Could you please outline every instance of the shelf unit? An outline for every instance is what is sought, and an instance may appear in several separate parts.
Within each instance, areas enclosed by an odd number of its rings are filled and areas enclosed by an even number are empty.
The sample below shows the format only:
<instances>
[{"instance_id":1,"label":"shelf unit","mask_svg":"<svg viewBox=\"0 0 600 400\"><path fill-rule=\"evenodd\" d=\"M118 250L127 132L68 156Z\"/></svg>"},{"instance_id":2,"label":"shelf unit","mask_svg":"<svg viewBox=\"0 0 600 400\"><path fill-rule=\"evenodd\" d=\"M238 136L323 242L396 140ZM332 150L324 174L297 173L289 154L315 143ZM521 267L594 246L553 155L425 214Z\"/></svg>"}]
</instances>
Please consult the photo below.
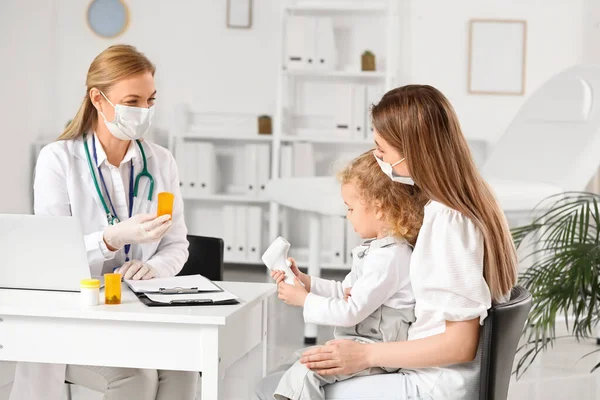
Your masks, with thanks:
<instances>
[{"instance_id":1,"label":"shelf unit","mask_svg":"<svg viewBox=\"0 0 600 400\"><path fill-rule=\"evenodd\" d=\"M383 72L377 71L355 71L351 70L347 71L323 71L317 70L313 71L309 70L285 70L281 72L285 77L318 78L328 78L351 79L368 79L370 80L385 79L387 75Z\"/></svg>"},{"instance_id":2,"label":"shelf unit","mask_svg":"<svg viewBox=\"0 0 600 400\"><path fill-rule=\"evenodd\" d=\"M169 133L169 148L176 158L180 172L183 199L185 203L185 216L189 233L195 235L220 237L225 240L226 249L224 257L227 264L260 265L260 257L266 248L266 220L269 202L259 190L259 184L255 179L255 191L249 191L245 176L250 168L244 165L247 146L267 146L266 155L270 157L270 146L274 137L269 134L259 134L248 129L226 129L222 126L216 126L212 132L194 122L194 116L199 115L206 117L207 113L184 104L177 107L173 115L172 129ZM211 160L211 169L214 180L196 177L195 190L190 190L189 183L194 180L181 176L186 174L185 169L191 165L201 169L202 162L195 162L194 158L200 161L203 157ZM240 223L238 231L244 233L244 250L240 253L235 250L241 247L232 224ZM204 192L196 190L205 182L212 189ZM210 156L200 151L208 144L210 148ZM253 178L257 179L257 164L255 160ZM268 161L263 161L266 171L271 170ZM226 122L227 116L219 115Z\"/></svg>"},{"instance_id":3,"label":"shelf unit","mask_svg":"<svg viewBox=\"0 0 600 400\"><path fill-rule=\"evenodd\" d=\"M180 136L181 139L189 141L228 141L251 142L265 142L269 143L273 141L271 135L245 134L226 133L220 134L214 134L208 135L204 134L200 135L195 135L192 133Z\"/></svg>"},{"instance_id":4,"label":"shelf unit","mask_svg":"<svg viewBox=\"0 0 600 400\"><path fill-rule=\"evenodd\" d=\"M316 150L326 153L327 149L334 147L336 151L347 150L355 155L374 146L373 140L366 135L362 138L341 137L337 135L321 134L317 136L295 135L290 118L296 112L294 96L298 95L298 85L317 85L330 83L341 84L381 85L384 92L396 86L398 66L394 40L400 32L398 16L398 0L371 0L339 1L289 0L282 2L280 13L281 22L279 35L280 41L280 53L278 69L282 73L278 74L272 155L272 165L271 174L272 178L278 178L280 173L282 158L281 152L282 146L297 143L309 143L314 145ZM361 71L359 54L352 54L353 65L343 65L331 70L313 69L286 69L286 35L288 20L294 16L331 17L335 28L337 18L342 24L347 19L379 18L383 24L373 24L374 29L380 30L385 37L384 54L375 52L378 61L383 60L376 71ZM302 212L290 212L273 201L269 208L269 237L271 241L281 233L281 219L296 229L296 221L302 222ZM322 262L320 268L335 269L350 269L350 258L346 257L345 261L340 263ZM347 255L350 250L344 249Z\"/></svg>"},{"instance_id":5,"label":"shelf unit","mask_svg":"<svg viewBox=\"0 0 600 400\"><path fill-rule=\"evenodd\" d=\"M299 133L300 126L290 123L293 116L287 112L293 108L286 104L295 93L291 85L315 85L318 91L325 85L376 85L386 90L394 86L396 79L395 43L394 38L399 31L396 0L281 0L280 5L279 59L276 78L275 107L273 118L273 135L259 135L251 130L216 126L216 131L208 131L205 126L193 126L189 113L205 114L205 110L193 110L193 105L183 105L186 115L181 114L182 107L174 114L169 133L169 148L179 160L175 145L182 142L191 144L205 142L212 143L218 151L239 156L235 149L253 144L270 146L270 179L281 178L282 146L291 146L295 152L295 146L310 146L314 152L315 171L318 175L344 151L353 156L373 147L373 141L367 135L354 137L340 135L332 126L315 129L316 134ZM359 38L350 38L347 43L358 40L354 47L367 43L360 52L369 49L375 53L378 63L377 71L360 71L360 53L346 46L336 46L340 55L351 55L352 62L340 62L339 67L329 70L285 69L284 57L286 46L286 24L289 18L297 15L318 18L331 18L334 23L347 24L349 20L357 20L361 27L354 28L353 24L344 26L359 33ZM303 218L259 196L241 193L236 189L235 194L221 193L202 195L184 195L189 233L223 237L224 213L225 207L261 207L265 218L260 255L276 236L300 229ZM333 255L324 259L321 268L344 270L349 269L349 257L341 257ZM226 263L263 266L260 261L226 257ZM237 168L236 174L246 174L243 166L230 167L227 163L219 162L219 168ZM292 242L291 256L295 256L294 249L306 249L306 243ZM298 261L300 266L307 267L307 260L302 256ZM227 171L218 170L220 175L227 176ZM369 18L376 18L377 24L372 24ZM304 126L309 132L314 126ZM383 35L386 39L385 46L381 40ZM362 38L365 31L367 40ZM230 191L221 187L221 191ZM194 231L201 228L201 233Z\"/></svg>"},{"instance_id":6,"label":"shelf unit","mask_svg":"<svg viewBox=\"0 0 600 400\"><path fill-rule=\"evenodd\" d=\"M369 139L348 139L336 137L331 137L323 136L319 137L303 136L298 136L282 135L280 140L284 143L304 142L308 143L323 144L336 144L360 146L373 145L373 140Z\"/></svg>"},{"instance_id":7,"label":"shelf unit","mask_svg":"<svg viewBox=\"0 0 600 400\"><path fill-rule=\"evenodd\" d=\"M268 199L244 195L215 194L215 195L205 195L199 196L185 195L183 200L196 201L212 202L233 203L263 204L269 203Z\"/></svg>"}]
</instances>

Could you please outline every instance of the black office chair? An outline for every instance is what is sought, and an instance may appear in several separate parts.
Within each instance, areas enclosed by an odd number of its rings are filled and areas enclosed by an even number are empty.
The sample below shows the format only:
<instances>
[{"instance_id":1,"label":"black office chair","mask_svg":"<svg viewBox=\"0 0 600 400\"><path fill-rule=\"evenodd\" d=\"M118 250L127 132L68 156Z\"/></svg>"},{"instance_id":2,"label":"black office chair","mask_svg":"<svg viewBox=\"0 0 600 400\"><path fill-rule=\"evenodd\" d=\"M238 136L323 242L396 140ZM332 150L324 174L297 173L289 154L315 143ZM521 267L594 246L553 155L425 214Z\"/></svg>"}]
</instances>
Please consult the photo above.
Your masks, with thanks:
<instances>
[{"instance_id":1,"label":"black office chair","mask_svg":"<svg viewBox=\"0 0 600 400\"><path fill-rule=\"evenodd\" d=\"M516 286L512 289L510 301L493 306L489 311L484 323L482 335L483 349L481 364L480 389L479 400L506 400L507 398L510 378L517 346L530 310L532 306L532 296L526 289L520 286Z\"/></svg>"},{"instance_id":2,"label":"black office chair","mask_svg":"<svg viewBox=\"0 0 600 400\"><path fill-rule=\"evenodd\" d=\"M187 238L189 242L189 256L187 261L178 275L179 276L200 274L213 281L223 281L223 275L224 241L220 238L198 236L188 235Z\"/></svg>"}]
</instances>

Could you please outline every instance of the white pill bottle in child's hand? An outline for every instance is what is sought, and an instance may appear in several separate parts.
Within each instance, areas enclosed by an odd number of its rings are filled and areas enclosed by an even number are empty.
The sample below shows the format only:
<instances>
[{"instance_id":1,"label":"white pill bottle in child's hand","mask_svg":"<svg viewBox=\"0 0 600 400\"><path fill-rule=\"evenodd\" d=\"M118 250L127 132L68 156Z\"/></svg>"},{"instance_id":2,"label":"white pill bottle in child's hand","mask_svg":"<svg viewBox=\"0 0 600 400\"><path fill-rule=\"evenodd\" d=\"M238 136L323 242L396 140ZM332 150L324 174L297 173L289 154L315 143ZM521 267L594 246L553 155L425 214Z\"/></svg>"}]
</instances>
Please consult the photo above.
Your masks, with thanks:
<instances>
[{"instance_id":1,"label":"white pill bottle in child's hand","mask_svg":"<svg viewBox=\"0 0 600 400\"><path fill-rule=\"evenodd\" d=\"M261 258L264 264L272 271L279 270L285 272L285 277L284 282L288 284L294 285L294 280L295 276L290 267L291 263L288 259L288 252L291 244L285 239L283 237L279 236L269 247L262 256Z\"/></svg>"}]
</instances>

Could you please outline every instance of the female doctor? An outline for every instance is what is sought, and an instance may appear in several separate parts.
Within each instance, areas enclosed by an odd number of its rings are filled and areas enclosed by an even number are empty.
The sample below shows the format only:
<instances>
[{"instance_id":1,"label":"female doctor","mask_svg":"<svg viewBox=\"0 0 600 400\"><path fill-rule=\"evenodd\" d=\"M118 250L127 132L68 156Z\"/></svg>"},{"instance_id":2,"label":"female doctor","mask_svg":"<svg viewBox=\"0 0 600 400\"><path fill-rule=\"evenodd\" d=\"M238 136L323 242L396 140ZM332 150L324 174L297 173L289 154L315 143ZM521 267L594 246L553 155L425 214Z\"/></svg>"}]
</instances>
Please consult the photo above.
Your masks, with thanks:
<instances>
[{"instance_id":1,"label":"female doctor","mask_svg":"<svg viewBox=\"0 0 600 400\"><path fill-rule=\"evenodd\" d=\"M115 270L128 279L144 279L173 276L181 270L188 256L187 229L185 225L176 164L172 156L166 149L142 139L152 122L156 92L154 82L155 67L146 57L131 46L118 45L109 47L95 58L88 71L86 95L76 116L56 142L45 147L39 155L34 186L35 215L61 215L78 217L82 224L88 261L93 277ZM60 399L65 380L104 393L104 399L191 400L195 398L198 373L71 365L17 364L11 399ZM157 192L170 191L175 195L173 215L156 218ZM107 337L105 341L119 340L117 332L115 337ZM89 343L96 347L103 343Z\"/></svg>"}]
</instances>

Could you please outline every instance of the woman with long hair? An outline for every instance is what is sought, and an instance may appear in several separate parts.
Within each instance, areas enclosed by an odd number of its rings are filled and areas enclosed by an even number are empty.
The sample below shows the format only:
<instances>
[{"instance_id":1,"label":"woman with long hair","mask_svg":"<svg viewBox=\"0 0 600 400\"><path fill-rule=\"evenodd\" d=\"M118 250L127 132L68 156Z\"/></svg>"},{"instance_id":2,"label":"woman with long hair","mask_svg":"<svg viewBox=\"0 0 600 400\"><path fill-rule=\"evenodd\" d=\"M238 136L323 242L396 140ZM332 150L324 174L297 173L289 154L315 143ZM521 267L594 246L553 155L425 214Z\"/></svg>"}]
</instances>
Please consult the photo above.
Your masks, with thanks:
<instances>
[{"instance_id":1,"label":"woman with long hair","mask_svg":"<svg viewBox=\"0 0 600 400\"><path fill-rule=\"evenodd\" d=\"M400 368L399 373L356 378L327 386L326 398L345 399L478 399L481 349L480 328L492 303L506 302L517 279L517 262L516 253L505 216L489 187L477 171L454 110L443 94L433 87L424 85L408 85L389 91L372 110L376 148L374 155L392 185L417 185L430 199L425 208L423 223L411 258L410 276L415 298L415 322L408 330L408 341L370 344L363 344L350 340L337 340L305 352L300 360L306 367L323 375L348 375L371 367ZM274 373L263 380L256 390L256 396L261 399L271 399L282 373Z\"/></svg>"}]
</instances>

